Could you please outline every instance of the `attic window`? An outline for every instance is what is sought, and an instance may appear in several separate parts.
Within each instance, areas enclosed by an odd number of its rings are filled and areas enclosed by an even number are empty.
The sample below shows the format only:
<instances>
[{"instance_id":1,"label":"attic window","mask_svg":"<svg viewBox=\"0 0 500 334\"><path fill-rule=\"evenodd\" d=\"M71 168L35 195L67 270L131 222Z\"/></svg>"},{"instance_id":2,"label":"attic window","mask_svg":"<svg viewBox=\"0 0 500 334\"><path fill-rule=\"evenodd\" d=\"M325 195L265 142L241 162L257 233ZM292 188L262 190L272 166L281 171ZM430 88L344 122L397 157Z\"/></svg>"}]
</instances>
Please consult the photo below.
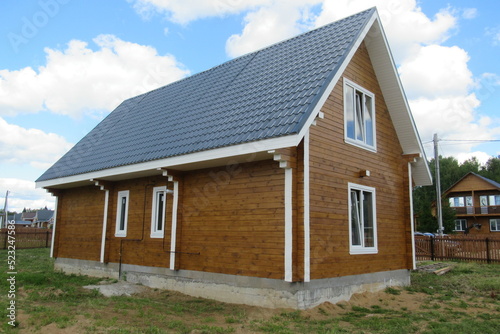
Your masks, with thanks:
<instances>
[{"instance_id":1,"label":"attic window","mask_svg":"<svg viewBox=\"0 0 500 334\"><path fill-rule=\"evenodd\" d=\"M376 150L375 133L375 111L374 94L347 79L344 78L344 100L345 122L345 141L352 144L374 151Z\"/></svg>"}]
</instances>

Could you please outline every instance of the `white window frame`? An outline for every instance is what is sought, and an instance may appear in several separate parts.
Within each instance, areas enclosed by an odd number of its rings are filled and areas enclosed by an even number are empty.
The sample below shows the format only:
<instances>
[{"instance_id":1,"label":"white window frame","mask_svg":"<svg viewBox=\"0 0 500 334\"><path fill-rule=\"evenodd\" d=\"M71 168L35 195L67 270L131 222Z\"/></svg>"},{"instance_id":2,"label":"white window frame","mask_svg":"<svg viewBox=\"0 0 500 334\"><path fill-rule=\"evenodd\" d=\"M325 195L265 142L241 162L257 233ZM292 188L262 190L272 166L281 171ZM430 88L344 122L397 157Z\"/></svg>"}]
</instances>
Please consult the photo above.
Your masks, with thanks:
<instances>
[{"instance_id":1,"label":"white window frame","mask_svg":"<svg viewBox=\"0 0 500 334\"><path fill-rule=\"evenodd\" d=\"M454 224L455 222L455 226L454 231L458 231L463 232L467 227L467 219L455 219ZM460 229L457 229L457 224L460 224Z\"/></svg>"},{"instance_id":2,"label":"white window frame","mask_svg":"<svg viewBox=\"0 0 500 334\"><path fill-rule=\"evenodd\" d=\"M489 202L489 206L496 206L500 205L500 195L489 195L488 202Z\"/></svg>"},{"instance_id":3,"label":"white window frame","mask_svg":"<svg viewBox=\"0 0 500 334\"><path fill-rule=\"evenodd\" d=\"M119 191L117 194L117 205L116 218L115 237L127 237L128 216L129 202L130 194L129 189L125 191ZM123 197L126 200L125 205L123 209L122 202ZM122 217L123 219L123 229L121 229Z\"/></svg>"},{"instance_id":4,"label":"white window frame","mask_svg":"<svg viewBox=\"0 0 500 334\"><path fill-rule=\"evenodd\" d=\"M376 95L346 78L343 79L344 94L344 138L345 142L374 152L377 152L376 135L376 121L375 96ZM363 99L367 96L371 98L372 135L373 144L368 143L366 134L367 132L367 123L363 120L363 129L359 129L364 135L363 140L357 139L356 128L357 113L356 110L356 101L355 97L349 104L347 97L348 88L351 88L360 93L363 94ZM348 122L349 117L347 112L349 105L354 111L353 117L355 117L354 121L354 138L349 137ZM362 106L366 105L363 100L360 104ZM362 108L363 112L366 109Z\"/></svg>"},{"instance_id":5,"label":"white window frame","mask_svg":"<svg viewBox=\"0 0 500 334\"><path fill-rule=\"evenodd\" d=\"M377 223L376 200L376 189L372 187L369 187L352 183L348 183L348 202L349 236L350 254L377 254L378 252ZM373 234L373 246L364 246L365 239L364 230L365 230L364 225L360 227L360 237L361 245L353 245L353 228L352 221L353 217L352 206L352 196L351 194L353 190L358 191L362 194L367 192L371 193L372 201ZM359 220L360 222L364 221L363 212L362 207L359 211L360 216Z\"/></svg>"},{"instance_id":6,"label":"white window frame","mask_svg":"<svg viewBox=\"0 0 500 334\"><path fill-rule=\"evenodd\" d=\"M458 196L454 197L450 197L449 200L450 207L454 207L456 208L461 207L465 207L465 198L462 196Z\"/></svg>"},{"instance_id":7,"label":"white window frame","mask_svg":"<svg viewBox=\"0 0 500 334\"><path fill-rule=\"evenodd\" d=\"M167 188L165 185L160 187L154 187L153 190L152 204L151 227L151 231L150 238L164 238L165 222L166 204ZM158 197L161 193L163 197L163 202L161 210L162 214L161 228L158 228Z\"/></svg>"},{"instance_id":8,"label":"white window frame","mask_svg":"<svg viewBox=\"0 0 500 334\"><path fill-rule=\"evenodd\" d=\"M500 219L490 219L490 231L493 232L500 232ZM495 226L495 229L492 229L493 225L494 222Z\"/></svg>"}]
</instances>

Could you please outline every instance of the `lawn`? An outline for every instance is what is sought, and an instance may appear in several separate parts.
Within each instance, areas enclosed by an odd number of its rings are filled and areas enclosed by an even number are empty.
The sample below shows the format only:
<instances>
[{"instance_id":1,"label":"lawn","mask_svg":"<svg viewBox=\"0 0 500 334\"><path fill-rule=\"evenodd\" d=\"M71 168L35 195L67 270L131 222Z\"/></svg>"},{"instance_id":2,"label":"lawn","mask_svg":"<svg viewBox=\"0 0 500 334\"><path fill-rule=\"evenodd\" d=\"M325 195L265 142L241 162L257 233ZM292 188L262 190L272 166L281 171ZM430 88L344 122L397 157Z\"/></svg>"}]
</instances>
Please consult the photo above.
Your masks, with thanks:
<instances>
[{"instance_id":1,"label":"lawn","mask_svg":"<svg viewBox=\"0 0 500 334\"><path fill-rule=\"evenodd\" d=\"M286 309L272 309L230 304L186 296L175 292L151 289L131 297L104 297L95 290L82 289L86 285L98 284L102 279L54 272L48 249L17 250L16 257L16 275L8 274L7 262L8 256L7 251L0 251L4 265L0 274L1 332L10 333L193 333L444 333L500 333L500 265L491 264L454 263L451 271L441 276L419 271L412 273L412 286L404 288L389 288L382 292L358 294L349 301L334 305L327 303L306 311L297 311ZM11 300L15 301L16 322L11 322L9 308ZM11 290L10 276L16 276L15 290Z\"/></svg>"}]
</instances>

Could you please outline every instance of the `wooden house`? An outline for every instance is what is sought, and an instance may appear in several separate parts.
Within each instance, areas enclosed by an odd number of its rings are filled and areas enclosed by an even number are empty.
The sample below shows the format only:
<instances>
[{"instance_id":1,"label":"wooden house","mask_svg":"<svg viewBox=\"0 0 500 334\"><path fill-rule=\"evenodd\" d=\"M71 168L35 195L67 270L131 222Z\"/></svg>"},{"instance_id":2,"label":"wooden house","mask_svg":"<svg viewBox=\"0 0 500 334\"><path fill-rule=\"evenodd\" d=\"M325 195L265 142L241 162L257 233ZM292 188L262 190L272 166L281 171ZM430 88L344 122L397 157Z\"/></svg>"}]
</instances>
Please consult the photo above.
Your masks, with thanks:
<instances>
[{"instance_id":1,"label":"wooden house","mask_svg":"<svg viewBox=\"0 0 500 334\"><path fill-rule=\"evenodd\" d=\"M277 44L232 60L214 68L125 101L37 180L37 186L47 189L58 199L52 251L57 268L66 272L117 277L155 287L176 290L188 294L231 302L273 307L309 308L326 301L335 302L349 299L353 293L379 290L391 285L409 284L409 270L414 267L412 196L413 185L431 185L431 177L418 134L376 9L372 8Z\"/></svg>"},{"instance_id":2,"label":"wooden house","mask_svg":"<svg viewBox=\"0 0 500 334\"><path fill-rule=\"evenodd\" d=\"M443 196L448 199L450 207L455 210L456 216L454 231L460 234L464 234L488 236L500 236L500 183L484 177L472 172L470 172L444 192Z\"/></svg>"}]
</instances>

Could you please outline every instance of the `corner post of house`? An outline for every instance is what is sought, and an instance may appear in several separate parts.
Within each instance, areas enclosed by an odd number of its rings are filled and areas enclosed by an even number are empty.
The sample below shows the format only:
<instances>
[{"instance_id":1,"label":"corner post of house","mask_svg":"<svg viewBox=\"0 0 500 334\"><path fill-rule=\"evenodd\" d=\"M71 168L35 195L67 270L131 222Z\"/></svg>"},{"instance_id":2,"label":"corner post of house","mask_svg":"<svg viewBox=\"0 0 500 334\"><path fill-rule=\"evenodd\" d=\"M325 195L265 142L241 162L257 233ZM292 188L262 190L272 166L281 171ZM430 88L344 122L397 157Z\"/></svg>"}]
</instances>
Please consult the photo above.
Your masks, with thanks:
<instances>
[{"instance_id":1,"label":"corner post of house","mask_svg":"<svg viewBox=\"0 0 500 334\"><path fill-rule=\"evenodd\" d=\"M410 243L407 242L407 246L410 246L407 252L411 252L411 257L408 262L411 263L411 269L416 269L416 253L414 232L415 232L414 210L413 205L413 185L412 164L418 161L416 160L422 157L420 154L406 154L402 156L407 162L407 167L408 173L407 177L408 187L408 206L406 206L408 209L409 223L409 227Z\"/></svg>"},{"instance_id":2,"label":"corner post of house","mask_svg":"<svg viewBox=\"0 0 500 334\"><path fill-rule=\"evenodd\" d=\"M173 195L172 202L171 231L170 246L170 250L169 269L174 270L179 270L179 259L178 240L180 240L180 235L181 227L179 223L179 202L181 178L180 174L173 171L170 171L165 168L160 168L157 170L161 170L163 176L168 178L168 182L172 182L173 188L169 193Z\"/></svg>"},{"instance_id":3,"label":"corner post of house","mask_svg":"<svg viewBox=\"0 0 500 334\"><path fill-rule=\"evenodd\" d=\"M299 266L298 250L299 232L297 214L297 157L296 159L297 151L295 147L268 151L268 153L273 154L273 159L279 163L279 167L284 169L284 224L284 281L291 282L303 281L303 274L298 270Z\"/></svg>"},{"instance_id":4,"label":"corner post of house","mask_svg":"<svg viewBox=\"0 0 500 334\"><path fill-rule=\"evenodd\" d=\"M54 220L52 228L52 236L51 241L50 256L52 259L55 255L57 258L57 254L55 254L56 228L58 209L59 199L61 192L60 190L50 188L46 188L46 191L55 197L54 218Z\"/></svg>"},{"instance_id":5,"label":"corner post of house","mask_svg":"<svg viewBox=\"0 0 500 334\"><path fill-rule=\"evenodd\" d=\"M99 187L100 190L105 192L104 204L103 215L103 223L101 243L100 259L100 263L104 263L105 261L106 234L107 232L108 213L109 203L109 192L113 185L109 182L93 179L88 180L94 183L95 186Z\"/></svg>"}]
</instances>

